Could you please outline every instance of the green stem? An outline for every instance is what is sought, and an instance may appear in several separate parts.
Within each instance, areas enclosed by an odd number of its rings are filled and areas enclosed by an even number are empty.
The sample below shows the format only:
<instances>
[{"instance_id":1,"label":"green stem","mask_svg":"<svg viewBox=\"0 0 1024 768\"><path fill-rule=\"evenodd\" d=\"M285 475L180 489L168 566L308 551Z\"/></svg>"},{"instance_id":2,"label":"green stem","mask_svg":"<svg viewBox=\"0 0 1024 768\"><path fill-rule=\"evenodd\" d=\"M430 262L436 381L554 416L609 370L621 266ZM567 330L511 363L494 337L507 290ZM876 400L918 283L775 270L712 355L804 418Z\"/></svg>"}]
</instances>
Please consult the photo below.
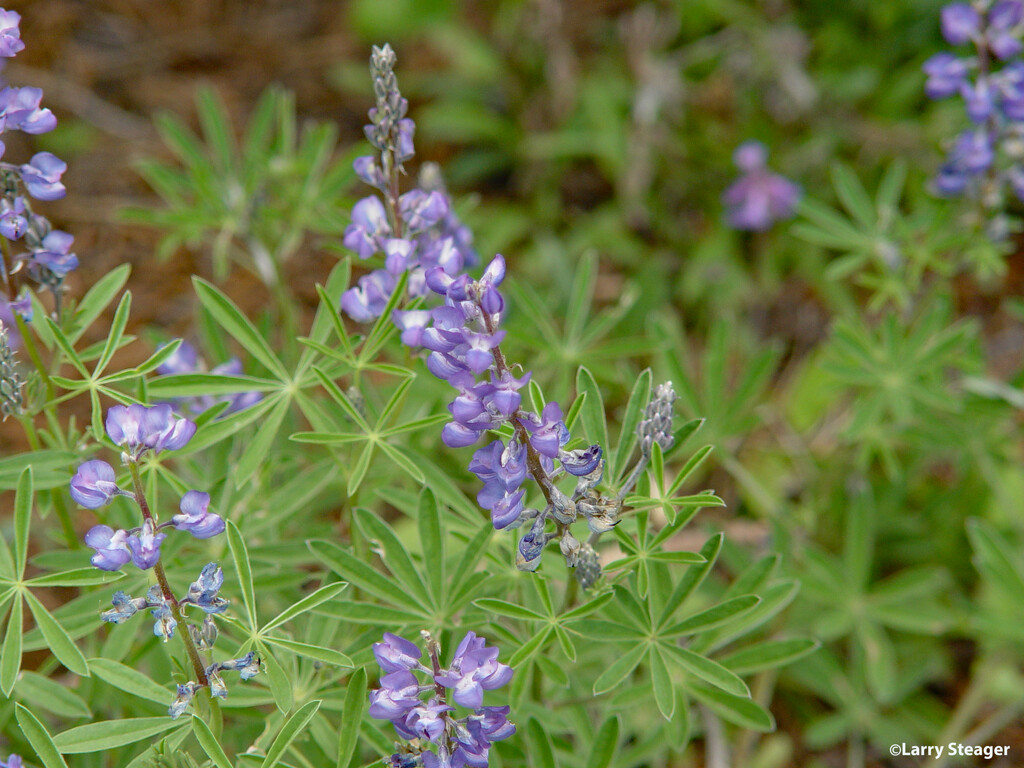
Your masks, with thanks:
<instances>
[{"instance_id":1,"label":"green stem","mask_svg":"<svg viewBox=\"0 0 1024 768\"><path fill-rule=\"evenodd\" d=\"M162 564L158 559L153 569L163 596L170 607L172 615L181 629L178 631L197 677L197 681L201 686L209 687L209 681L203 664L189 632L178 602L169 584ZM135 496L143 515L144 519L148 521L155 527L157 522L151 512L145 496L137 462L129 459L127 463L132 477Z\"/></svg>"}]
</instances>

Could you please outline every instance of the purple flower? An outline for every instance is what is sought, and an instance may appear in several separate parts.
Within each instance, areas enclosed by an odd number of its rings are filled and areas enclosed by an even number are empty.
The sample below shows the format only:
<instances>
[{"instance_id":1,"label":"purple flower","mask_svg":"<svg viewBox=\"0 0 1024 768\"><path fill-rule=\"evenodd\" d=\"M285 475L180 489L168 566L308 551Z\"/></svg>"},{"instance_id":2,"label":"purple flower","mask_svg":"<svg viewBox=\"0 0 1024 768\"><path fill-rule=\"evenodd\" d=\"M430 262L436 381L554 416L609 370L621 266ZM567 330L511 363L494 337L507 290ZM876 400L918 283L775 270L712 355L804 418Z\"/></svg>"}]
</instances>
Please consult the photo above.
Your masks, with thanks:
<instances>
[{"instance_id":1,"label":"purple flower","mask_svg":"<svg viewBox=\"0 0 1024 768\"><path fill-rule=\"evenodd\" d=\"M399 197L399 214L406 225L411 234L417 234L435 225L448 213L450 204L446 196L439 192L435 191L427 193L419 189L413 189Z\"/></svg>"},{"instance_id":2,"label":"purple flower","mask_svg":"<svg viewBox=\"0 0 1024 768\"><path fill-rule=\"evenodd\" d=\"M474 715L470 716L468 720L470 729L474 730L474 723L479 729L479 735L491 743L506 739L513 735L516 731L515 725L506 718L510 711L510 706L492 707L484 707Z\"/></svg>"},{"instance_id":3,"label":"purple flower","mask_svg":"<svg viewBox=\"0 0 1024 768\"><path fill-rule=\"evenodd\" d=\"M387 220L387 214L383 204L378 197L371 195L361 200L353 207L352 216L352 223L346 228L343 239L343 244L348 248L354 251L362 259L368 258L380 249L380 242L382 238L390 234L390 227Z\"/></svg>"},{"instance_id":4,"label":"purple flower","mask_svg":"<svg viewBox=\"0 0 1024 768\"><path fill-rule=\"evenodd\" d=\"M414 154L413 138L415 130L415 124L413 120L406 118L398 121L397 125L395 149L396 159L397 163L402 163L412 158Z\"/></svg>"},{"instance_id":5,"label":"purple flower","mask_svg":"<svg viewBox=\"0 0 1024 768\"><path fill-rule=\"evenodd\" d=\"M73 241L73 236L66 232L59 230L52 230L40 241L40 246L27 256L32 262L45 268L59 276L63 276L77 268L79 263L76 254L69 252Z\"/></svg>"},{"instance_id":6,"label":"purple flower","mask_svg":"<svg viewBox=\"0 0 1024 768\"><path fill-rule=\"evenodd\" d=\"M21 757L14 753L10 753L6 762L0 761L0 768L23 768L23 762Z\"/></svg>"},{"instance_id":7,"label":"purple flower","mask_svg":"<svg viewBox=\"0 0 1024 768\"><path fill-rule=\"evenodd\" d=\"M116 591L113 596L111 601L113 608L101 614L101 619L105 621L117 624L121 623L132 617L136 613L147 606L147 601L143 598L134 598L122 591Z\"/></svg>"},{"instance_id":8,"label":"purple flower","mask_svg":"<svg viewBox=\"0 0 1024 768\"><path fill-rule=\"evenodd\" d=\"M396 310L392 314L392 320L401 332L401 342L409 347L414 348L421 346L424 332L431 319L431 312L427 310Z\"/></svg>"},{"instance_id":9,"label":"purple flower","mask_svg":"<svg viewBox=\"0 0 1024 768\"><path fill-rule=\"evenodd\" d=\"M968 69L966 61L949 53L937 53L924 62L922 69L928 77L925 86L925 92L928 97L934 99L946 98L960 92L961 87L966 83Z\"/></svg>"},{"instance_id":10,"label":"purple flower","mask_svg":"<svg viewBox=\"0 0 1024 768\"><path fill-rule=\"evenodd\" d=\"M411 670L419 667L422 650L414 643L390 632L385 632L383 642L373 644L372 651L379 665L384 672L389 673L404 670Z\"/></svg>"},{"instance_id":11,"label":"purple flower","mask_svg":"<svg viewBox=\"0 0 1024 768\"><path fill-rule=\"evenodd\" d=\"M594 444L585 449L570 451L560 451L557 457L568 474L580 477L588 475L596 469L601 459L602 450L600 445Z\"/></svg>"},{"instance_id":12,"label":"purple flower","mask_svg":"<svg viewBox=\"0 0 1024 768\"><path fill-rule=\"evenodd\" d=\"M127 545L131 552L131 558L134 564L141 570L147 570L151 568L159 561L161 544L167 535L163 533L157 533L152 520L148 519L143 522L140 533L130 535L127 540Z\"/></svg>"},{"instance_id":13,"label":"purple flower","mask_svg":"<svg viewBox=\"0 0 1024 768\"><path fill-rule=\"evenodd\" d=\"M17 196L11 200L5 197L0 202L0 234L10 240L16 240L23 236L27 230L28 224L25 214L25 202L23 197Z\"/></svg>"},{"instance_id":14,"label":"purple flower","mask_svg":"<svg viewBox=\"0 0 1024 768\"><path fill-rule=\"evenodd\" d=\"M942 34L951 45L961 45L968 42L979 33L981 21L979 14L969 3L959 2L948 5L941 10L941 20Z\"/></svg>"},{"instance_id":15,"label":"purple flower","mask_svg":"<svg viewBox=\"0 0 1024 768\"><path fill-rule=\"evenodd\" d=\"M223 612L228 607L228 600L218 597L219 589L223 586L224 578L222 569L212 562L204 566L198 579L190 585L188 594L183 602L187 601L199 607L208 614L215 614Z\"/></svg>"},{"instance_id":16,"label":"purple flower","mask_svg":"<svg viewBox=\"0 0 1024 768\"><path fill-rule=\"evenodd\" d=\"M113 468L106 462L99 460L91 460L80 465L70 484L71 497L80 505L89 509L97 509L109 503L120 490L115 481L116 476Z\"/></svg>"},{"instance_id":17,"label":"purple flower","mask_svg":"<svg viewBox=\"0 0 1024 768\"><path fill-rule=\"evenodd\" d=\"M161 637L165 643L173 637L177 623L169 606L164 602L151 609L151 615L155 618L153 629L154 636Z\"/></svg>"},{"instance_id":18,"label":"purple flower","mask_svg":"<svg viewBox=\"0 0 1024 768\"><path fill-rule=\"evenodd\" d=\"M500 499L493 503L490 509L492 522L495 529L501 530L512 525L520 518L524 505L525 490L521 489L515 492L507 493Z\"/></svg>"},{"instance_id":19,"label":"purple flower","mask_svg":"<svg viewBox=\"0 0 1024 768\"><path fill-rule=\"evenodd\" d=\"M435 681L453 690L453 697L456 703L475 710L481 708L483 699L483 691L499 688L508 683L514 673L508 665L497 662L499 651L496 647L486 647L486 641L470 630L457 648L449 670L435 676Z\"/></svg>"},{"instance_id":20,"label":"purple flower","mask_svg":"<svg viewBox=\"0 0 1024 768\"><path fill-rule=\"evenodd\" d=\"M759 142L747 142L739 146L734 155L734 163L745 173L724 192L723 201L727 208L730 226L740 230L763 231L776 221L792 216L801 195L800 188L789 180L768 170L764 164L767 152Z\"/></svg>"},{"instance_id":21,"label":"purple flower","mask_svg":"<svg viewBox=\"0 0 1024 768\"><path fill-rule=\"evenodd\" d=\"M410 710L404 721L404 726L417 737L426 739L435 743L446 730L446 720L445 713L455 709L449 706L435 701L429 704L417 706Z\"/></svg>"},{"instance_id":22,"label":"purple flower","mask_svg":"<svg viewBox=\"0 0 1024 768\"><path fill-rule=\"evenodd\" d=\"M198 539L207 539L222 533L225 529L225 521L218 515L208 511L210 500L209 494L191 489L183 495L180 504L181 513L173 516L172 521L176 529L189 532Z\"/></svg>"},{"instance_id":23,"label":"purple flower","mask_svg":"<svg viewBox=\"0 0 1024 768\"><path fill-rule=\"evenodd\" d=\"M387 182L376 160L373 156L359 156L353 162L353 167L357 177L367 184L381 190L385 189Z\"/></svg>"},{"instance_id":24,"label":"purple flower","mask_svg":"<svg viewBox=\"0 0 1024 768\"><path fill-rule=\"evenodd\" d=\"M30 194L37 199L47 201L62 199L66 193L64 185L60 183L61 176L67 169L67 164L49 152L41 152L34 155L28 164L20 165L20 172L22 180Z\"/></svg>"},{"instance_id":25,"label":"purple flower","mask_svg":"<svg viewBox=\"0 0 1024 768\"><path fill-rule=\"evenodd\" d=\"M519 570L528 571L535 571L539 565L544 548L550 537L543 533L542 527L539 531L534 527L518 541L516 556L516 565Z\"/></svg>"},{"instance_id":26,"label":"purple flower","mask_svg":"<svg viewBox=\"0 0 1024 768\"><path fill-rule=\"evenodd\" d=\"M961 85L961 94L964 100L968 116L974 123L984 123L993 113L995 106L994 100L995 92L988 80L980 76L975 83L965 82Z\"/></svg>"},{"instance_id":27,"label":"purple flower","mask_svg":"<svg viewBox=\"0 0 1024 768\"><path fill-rule=\"evenodd\" d=\"M40 103L43 93L40 88L26 87L19 88L8 86L0 90L0 117L5 118L5 130L20 130L30 134L41 134L53 130L56 126L57 120L48 108L40 108Z\"/></svg>"},{"instance_id":28,"label":"purple flower","mask_svg":"<svg viewBox=\"0 0 1024 768\"><path fill-rule=\"evenodd\" d=\"M986 39L989 48L998 59L1004 60L1019 54L1024 48L1019 38L1021 21L1024 16L1024 5L1018 0L1003 0L994 5L988 13L988 28L986 32Z\"/></svg>"},{"instance_id":29,"label":"purple flower","mask_svg":"<svg viewBox=\"0 0 1024 768\"><path fill-rule=\"evenodd\" d=\"M177 685L177 695L175 699L168 708L168 713L171 718L175 719L183 713L190 703L197 688L196 682L190 681L186 683Z\"/></svg>"},{"instance_id":30,"label":"purple flower","mask_svg":"<svg viewBox=\"0 0 1024 768\"><path fill-rule=\"evenodd\" d=\"M537 452L552 459L557 458L561 448L569 439L569 434L562 419L562 411L557 402L551 401L544 406L539 423L531 421L524 421L524 425L531 434L530 442Z\"/></svg>"},{"instance_id":31,"label":"purple flower","mask_svg":"<svg viewBox=\"0 0 1024 768\"><path fill-rule=\"evenodd\" d=\"M419 686L415 676L409 671L405 669L400 669L384 676L380 680L381 688L370 692L370 703L369 714L376 719L396 720L403 719L409 711L420 703L418 698Z\"/></svg>"},{"instance_id":32,"label":"purple flower","mask_svg":"<svg viewBox=\"0 0 1024 768\"><path fill-rule=\"evenodd\" d=\"M13 57L25 47L20 38L20 31L19 26L21 17L18 12L0 9L0 57Z\"/></svg>"},{"instance_id":33,"label":"purple flower","mask_svg":"<svg viewBox=\"0 0 1024 768\"><path fill-rule=\"evenodd\" d=\"M384 310L395 286L395 278L385 270L376 270L359 279L358 286L345 291L341 298L341 309L353 319L360 322L369 322L380 316Z\"/></svg>"},{"instance_id":34,"label":"purple flower","mask_svg":"<svg viewBox=\"0 0 1024 768\"><path fill-rule=\"evenodd\" d=\"M128 535L126 531L122 529L117 531L105 525L96 525L85 536L85 544L96 551L91 560L92 565L103 570L111 571L116 570L128 562L132 558L127 543Z\"/></svg>"},{"instance_id":35,"label":"purple flower","mask_svg":"<svg viewBox=\"0 0 1024 768\"><path fill-rule=\"evenodd\" d=\"M260 662L254 651L250 651L247 655L238 659L222 662L219 665L220 669L225 670L238 670L241 680L246 680L250 679L260 672Z\"/></svg>"},{"instance_id":36,"label":"purple flower","mask_svg":"<svg viewBox=\"0 0 1024 768\"><path fill-rule=\"evenodd\" d=\"M115 444L129 449L138 456L147 449L152 449L156 454L163 450L176 450L182 448L190 441L196 430L196 425L189 420L175 417L170 404L162 404L151 407L134 404L127 406L114 406L109 409L106 420L106 430L108 435Z\"/></svg>"}]
</instances>

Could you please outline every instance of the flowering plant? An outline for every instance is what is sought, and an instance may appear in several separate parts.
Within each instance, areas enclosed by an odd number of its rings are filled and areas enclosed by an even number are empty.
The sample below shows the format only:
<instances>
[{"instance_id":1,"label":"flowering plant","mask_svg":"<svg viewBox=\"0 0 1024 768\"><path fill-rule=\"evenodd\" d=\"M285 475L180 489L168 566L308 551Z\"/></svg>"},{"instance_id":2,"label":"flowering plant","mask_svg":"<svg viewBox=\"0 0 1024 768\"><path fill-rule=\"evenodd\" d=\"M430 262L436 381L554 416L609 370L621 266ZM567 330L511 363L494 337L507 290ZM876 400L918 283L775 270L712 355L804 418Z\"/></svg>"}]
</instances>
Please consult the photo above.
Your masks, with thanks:
<instances>
[{"instance_id":1,"label":"flowering plant","mask_svg":"<svg viewBox=\"0 0 1024 768\"><path fill-rule=\"evenodd\" d=\"M171 303L149 253L98 277L97 223L59 205L79 170L77 121L123 129L128 113L73 89L49 88L41 70L11 68L11 76L48 86L0 88L0 768L876 768L894 745L1013 740L1019 672L1019 303L1011 296L1019 184L1015 82L1024 21L1019 1L954 3L934 17L897 0L869 21L845 6L828 8L829 34L811 36L814 3L781 20L778 10L640 5L593 12L570 31L551 3L453 10L428 29L446 48L421 50L408 32L369 50L369 79L360 64L362 141L355 127L301 119L310 92L270 87L239 128L231 121L244 100L198 88L195 135L186 116L156 116L156 129L172 158L138 163L162 203L128 207L121 219L153 228L164 270L198 272ZM0 57L21 56L21 17L0 9ZM870 63L829 58L875 45L862 25L887 29ZM927 162L932 124L953 138L946 162ZM393 2L350 3L358 31ZM331 75L345 91L357 80L345 65ZM39 213L77 233L82 270L71 237ZM411 29L430 3L408 7Z\"/></svg>"}]
</instances>

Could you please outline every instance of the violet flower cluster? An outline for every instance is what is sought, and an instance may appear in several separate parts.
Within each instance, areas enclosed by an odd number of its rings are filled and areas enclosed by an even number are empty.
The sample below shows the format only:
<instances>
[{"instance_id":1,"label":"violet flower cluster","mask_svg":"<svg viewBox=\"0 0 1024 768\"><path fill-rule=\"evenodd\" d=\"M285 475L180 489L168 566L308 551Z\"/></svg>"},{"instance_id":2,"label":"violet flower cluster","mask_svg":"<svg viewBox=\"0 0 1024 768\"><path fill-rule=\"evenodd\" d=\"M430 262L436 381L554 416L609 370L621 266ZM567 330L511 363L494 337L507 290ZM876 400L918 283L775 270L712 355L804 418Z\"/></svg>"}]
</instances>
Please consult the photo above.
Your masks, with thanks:
<instances>
[{"instance_id":1,"label":"violet flower cluster","mask_svg":"<svg viewBox=\"0 0 1024 768\"><path fill-rule=\"evenodd\" d=\"M395 54L389 45L373 48L370 65L377 103L369 112L370 122L364 129L368 139L380 156L361 156L353 162L357 176L381 193L361 199L352 210L352 222L344 232L344 244L363 260L382 255L384 266L361 278L356 286L346 291L341 298L341 308L356 321L367 322L382 314L402 274L408 272L407 292L411 298L428 294L424 276L429 269L440 268L450 275L458 274L465 266L476 263L471 234L456 216L438 175L431 170L425 173L420 186L400 194L399 181L404 172L403 164L413 156L414 122L406 116L408 104L399 91L394 72Z\"/></svg>"},{"instance_id":2,"label":"violet flower cluster","mask_svg":"<svg viewBox=\"0 0 1024 768\"><path fill-rule=\"evenodd\" d=\"M374 49L370 67L378 100L365 134L382 155L379 165L373 156L356 160L356 174L385 193L384 202L373 196L357 203L344 242L364 258L378 251L385 253L385 269L371 274L342 296L341 308L355 320L368 321L381 314L400 276L406 272L411 296L434 294L443 298L443 305L433 309L395 310L392 317L406 346L428 350L427 367L434 375L449 382L457 393L449 406L453 419L442 431L442 440L450 447L466 447L477 443L484 433L510 426L514 435L506 441L496 438L475 453L469 467L484 484L477 498L497 529L512 528L532 520L529 531L520 539L516 561L523 570L536 570L545 544L557 538L571 567L577 562L580 545L568 529L581 513L594 531L608 529L618 521L610 506L579 502L592 495L603 474L602 448L597 445L568 451L570 436L558 403L548 402L540 415L523 410L520 389L530 380L530 372L518 374L505 360L499 346L506 333L499 328L505 301L499 289L505 275L505 259L497 255L476 281L462 270L475 256L469 249L471 234L454 218L433 166L427 168L428 194L419 189L399 197L398 170L412 155L413 125L393 74L394 54L388 45ZM546 501L544 510L525 508L526 490L521 486L529 473L539 485ZM580 478L570 498L553 481L562 472ZM549 521L553 521L556 532L547 531ZM410 206L403 199L423 201Z\"/></svg>"},{"instance_id":3,"label":"violet flower cluster","mask_svg":"<svg viewBox=\"0 0 1024 768\"><path fill-rule=\"evenodd\" d=\"M91 460L80 465L70 484L71 494L76 502L91 510L108 505L116 496L126 496L139 504L143 517L141 525L130 530L122 529L115 530L106 525L96 525L86 534L85 542L96 551L91 561L95 567L105 570L116 570L131 560L139 569L147 570L156 566L160 556L160 547L167 535L163 530L170 528L188 532L197 538L209 538L225 531L223 518L209 511L210 498L207 493L195 490L186 491L180 502L180 512L164 523L158 523L141 494L141 486L136 482L134 492L118 487L114 468L103 460ZM174 417L170 405L164 404L148 408L140 405L116 406L107 411L106 432L115 444L123 448L122 460L132 471L134 481L139 461L148 451L156 454L163 450L175 450L184 447L195 433L196 427L191 421Z\"/></svg>"},{"instance_id":4,"label":"violet flower cluster","mask_svg":"<svg viewBox=\"0 0 1024 768\"><path fill-rule=\"evenodd\" d=\"M24 764L22 758L17 754L11 752L6 761L0 761L0 768L24 768ZM2 30L0 30L0 40L2 40ZM2 45L1 41L0 45Z\"/></svg>"},{"instance_id":5,"label":"violet flower cluster","mask_svg":"<svg viewBox=\"0 0 1024 768\"><path fill-rule=\"evenodd\" d=\"M143 492L138 463L147 455L184 448L193 437L197 426L187 419L175 417L169 403L150 407L136 405L112 407L107 414L106 433L122 449L121 460L128 469L134 490L126 490L119 487L113 466L99 459L82 463L71 482L71 496L82 506L93 510L105 506L117 496L129 497L138 505L143 519L140 527L116 530L106 525L96 525L85 535L86 544L96 551L90 562L99 569L116 570L131 560L141 570L153 570L157 583L151 586L144 597L135 597L123 591L114 592L111 608L100 615L104 621L119 624L148 609L154 620L153 634L167 641L174 636L178 626L187 618L189 608L196 608L204 614L202 625L186 624L187 631L181 635L197 679L178 686L177 696L169 708L169 715L176 718L185 710L197 691L207 686L214 697L226 697L227 689L219 672L226 670L238 670L243 681L258 673L260 661L251 653L240 659L218 662L200 658L204 651L208 657L219 634L213 616L227 609L229 602L218 594L224 582L223 570L215 563L208 563L182 597L174 595L160 560L160 549L169 528L185 531L200 539L208 539L225 531L225 521L209 509L210 496L204 492L189 489L180 500L180 512L161 524L151 510Z\"/></svg>"},{"instance_id":6,"label":"violet flower cluster","mask_svg":"<svg viewBox=\"0 0 1024 768\"><path fill-rule=\"evenodd\" d=\"M205 363L191 344L182 342L173 355L158 366L157 372L164 375L196 373L205 373L222 376L239 376L243 374L242 364L239 358L233 357L226 362L207 370ZM220 403L228 403L222 415L230 414L247 408L262 400L261 392L241 392L230 394L176 398L168 403L177 412L188 417L197 417Z\"/></svg>"},{"instance_id":7,"label":"violet flower cluster","mask_svg":"<svg viewBox=\"0 0 1024 768\"><path fill-rule=\"evenodd\" d=\"M6 295L0 302L0 312L18 312L27 320L31 319L31 304L26 292L19 294L15 276L19 271L54 294L58 315L60 311L62 286L66 275L78 267L78 258L71 250L73 238L69 233L53 229L49 221L32 210L29 198L46 201L64 198L66 191L60 179L68 166L51 152L38 152L25 164L0 162L0 235L5 239L0 267ZM42 134L55 129L56 119L50 109L41 106L42 90L34 87L4 86L0 91L0 134L15 130L30 134ZM0 8L0 57L11 58L25 48L20 36L20 14ZM0 139L0 157L4 155L5 145Z\"/></svg>"},{"instance_id":8,"label":"violet flower cluster","mask_svg":"<svg viewBox=\"0 0 1024 768\"><path fill-rule=\"evenodd\" d=\"M724 192L722 200L727 209L729 225L738 230L764 231L777 221L789 218L793 215L802 193L799 186L782 176L767 169L767 149L761 142L751 140L743 143L734 151L733 162L743 175Z\"/></svg>"},{"instance_id":9,"label":"violet flower cluster","mask_svg":"<svg viewBox=\"0 0 1024 768\"><path fill-rule=\"evenodd\" d=\"M934 183L937 193L947 197L966 196L979 201L988 211L997 211L1003 207L1004 192L1007 187L1024 202L1024 74L1022 34L1024 30L1024 1L1004 0L994 3L980 1L971 3L959 2L948 5L941 11L941 27L944 38L953 46L970 45L973 50L962 57L948 52L935 54L923 64L927 78L924 91L929 98L942 99L957 95L961 98L971 125L954 139L946 162L939 171Z\"/></svg>"},{"instance_id":10,"label":"violet flower cluster","mask_svg":"<svg viewBox=\"0 0 1024 768\"><path fill-rule=\"evenodd\" d=\"M472 632L468 632L458 647L449 666L441 668L439 645L423 632L431 667L422 663L423 650L412 642L391 633L385 633L383 642L373 644L373 652L382 671L379 688L370 692L370 716L391 721L398 733L408 744L400 746L387 763L395 768L460 768L464 766L483 768L488 765L488 752L493 743L507 738L515 733L515 725L508 720L509 706L483 706L484 691L500 688L511 680L514 670L497 660L500 651ZM473 711L456 719L454 704ZM414 673L424 674L431 681L423 685Z\"/></svg>"}]
</instances>

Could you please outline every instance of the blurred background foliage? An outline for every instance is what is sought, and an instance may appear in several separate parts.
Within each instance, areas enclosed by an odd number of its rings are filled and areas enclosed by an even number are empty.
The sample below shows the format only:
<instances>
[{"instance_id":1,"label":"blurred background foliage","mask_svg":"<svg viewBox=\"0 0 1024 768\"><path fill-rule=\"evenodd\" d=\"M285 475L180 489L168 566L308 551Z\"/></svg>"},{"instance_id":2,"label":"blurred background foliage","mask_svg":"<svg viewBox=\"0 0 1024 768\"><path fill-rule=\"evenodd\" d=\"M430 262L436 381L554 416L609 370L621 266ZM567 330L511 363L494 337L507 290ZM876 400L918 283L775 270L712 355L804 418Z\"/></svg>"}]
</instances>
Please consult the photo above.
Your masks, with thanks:
<instances>
[{"instance_id":1,"label":"blurred background foliage","mask_svg":"<svg viewBox=\"0 0 1024 768\"><path fill-rule=\"evenodd\" d=\"M888 765L887 745L974 739L1024 750L1020 615L1024 607L1021 440L1024 262L1016 236L998 247L984 240L963 206L931 197L927 184L961 118L955 105L926 101L920 64L942 46L935 0L684 0L638 3L613 0L355 0L351 2L199 2L195 0L35 0L9 5L23 14L23 38L36 41L5 75L42 86L62 125L37 143L69 160L69 199L53 206L54 220L77 233L83 268L71 281L78 294L115 264L132 262L137 324L196 339L190 273L213 279L264 328L305 328L317 305L316 290L342 252L338 239L358 190L349 171L370 94L366 65L370 44L389 41L399 54L398 76L417 124L417 162L436 161L484 260L501 251L510 263L511 359L528 360L549 396L570 399L581 363L601 381L607 413L616 421L642 368L675 382L682 416L707 419L701 436L716 447L695 484L714 488L728 507L700 513L698 526L727 533L717 577L737 575L763 555L781 554L782 573L803 586L782 622L823 642L821 650L780 673L771 707L780 729L758 745L734 745L750 766ZM726 227L720 197L735 175L730 153L749 137L768 145L773 168L800 183L806 196L798 218L766 233L740 234Z\"/></svg>"}]
</instances>

